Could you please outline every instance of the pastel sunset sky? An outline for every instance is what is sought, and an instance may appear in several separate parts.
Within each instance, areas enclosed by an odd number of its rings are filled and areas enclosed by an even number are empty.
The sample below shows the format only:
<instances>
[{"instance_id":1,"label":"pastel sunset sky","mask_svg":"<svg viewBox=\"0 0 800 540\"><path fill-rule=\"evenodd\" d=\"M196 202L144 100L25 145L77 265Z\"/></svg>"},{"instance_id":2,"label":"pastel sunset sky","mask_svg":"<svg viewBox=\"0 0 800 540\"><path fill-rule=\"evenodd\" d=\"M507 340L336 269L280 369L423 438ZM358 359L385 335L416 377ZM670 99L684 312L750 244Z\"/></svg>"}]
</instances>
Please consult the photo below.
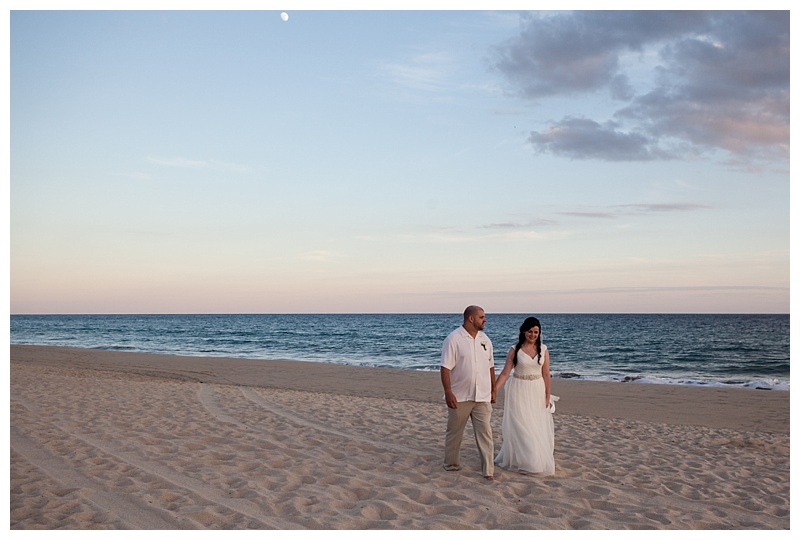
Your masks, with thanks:
<instances>
[{"instance_id":1,"label":"pastel sunset sky","mask_svg":"<svg viewBox=\"0 0 800 540\"><path fill-rule=\"evenodd\" d=\"M474 302L490 312L634 312L789 313L790 304L790 43L788 11L518 11L518 1L462 10L319 10L319 3L231 1L213 7L230 11L10 11L10 313L242 313L459 312ZM388 2L387 7L401 8L415 4Z\"/></svg>"}]
</instances>

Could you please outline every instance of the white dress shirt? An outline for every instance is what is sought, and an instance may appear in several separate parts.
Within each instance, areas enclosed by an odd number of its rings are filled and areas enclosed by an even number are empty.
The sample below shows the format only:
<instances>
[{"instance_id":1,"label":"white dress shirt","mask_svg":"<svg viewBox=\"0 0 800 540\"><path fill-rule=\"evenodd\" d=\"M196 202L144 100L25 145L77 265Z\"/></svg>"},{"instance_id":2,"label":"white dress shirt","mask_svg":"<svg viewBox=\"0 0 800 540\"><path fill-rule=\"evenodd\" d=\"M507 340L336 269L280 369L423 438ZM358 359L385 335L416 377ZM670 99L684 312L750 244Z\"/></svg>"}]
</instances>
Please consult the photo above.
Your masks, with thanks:
<instances>
[{"instance_id":1,"label":"white dress shirt","mask_svg":"<svg viewBox=\"0 0 800 540\"><path fill-rule=\"evenodd\" d=\"M450 378L451 388L458 402L466 401L490 402L492 383L489 369L494 368L493 349L491 341L482 331L477 332L475 339L461 326L455 330L445 339L442 350L441 366L450 370Z\"/></svg>"}]
</instances>

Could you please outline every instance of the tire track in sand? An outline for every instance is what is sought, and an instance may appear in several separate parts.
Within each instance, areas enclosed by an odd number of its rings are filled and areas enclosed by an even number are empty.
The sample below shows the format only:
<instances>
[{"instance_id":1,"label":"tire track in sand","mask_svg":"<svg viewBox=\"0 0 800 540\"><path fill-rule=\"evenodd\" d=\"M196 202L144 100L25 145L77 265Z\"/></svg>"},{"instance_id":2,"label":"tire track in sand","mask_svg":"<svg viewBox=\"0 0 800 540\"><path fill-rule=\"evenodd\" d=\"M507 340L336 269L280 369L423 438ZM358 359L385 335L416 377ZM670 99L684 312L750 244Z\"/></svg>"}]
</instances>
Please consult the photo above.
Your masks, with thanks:
<instances>
[{"instance_id":1,"label":"tire track in sand","mask_svg":"<svg viewBox=\"0 0 800 540\"><path fill-rule=\"evenodd\" d=\"M89 504L102 512L115 516L131 529L167 529L172 530L181 528L181 524L166 512L145 504L139 499L131 495L108 490L106 486L92 478L78 472L76 468L32 441L18 428L10 427L11 451L20 455L23 459L36 467L58 483L68 488L76 488L79 495Z\"/></svg>"},{"instance_id":2,"label":"tire track in sand","mask_svg":"<svg viewBox=\"0 0 800 540\"><path fill-rule=\"evenodd\" d=\"M289 411L283 407L275 404L258 395L251 389L243 387L239 389L244 397L269 413L296 425L309 428L315 431L331 435L346 441L357 441L374 449L375 453L383 455L387 449L403 456L411 455L421 461L430 461L432 457L431 453L405 446L391 443L333 428ZM213 384L203 384L198 387L197 395L202 406L213 416L221 422L233 425L251 435L258 437L272 435L272 430L248 424L231 415L219 402L214 393ZM272 439L271 443L278 445L297 454L302 454L308 459L313 461L317 458L306 450L304 446L299 449ZM380 474L359 470L360 474L371 474L382 479Z\"/></svg>"},{"instance_id":3,"label":"tire track in sand","mask_svg":"<svg viewBox=\"0 0 800 540\"><path fill-rule=\"evenodd\" d=\"M448 483L452 481L452 473L443 472L438 457L432 457L431 453L342 431L293 413L259 396L251 389L244 387L239 388L243 396L268 412L298 425L348 441L359 441L373 448L379 459L386 461L387 449L405 456L412 454L417 464L405 464L408 473L418 469L415 474L407 474L405 479L394 478L375 469L359 468L349 475L340 467L341 478L360 482L358 488L339 486L349 491L366 487L370 490L369 500L380 500L382 489L395 489L415 505L413 512L426 512L438 514L461 510L462 496L449 485L443 486L431 481L430 469L436 470ZM274 433L267 427L252 426L232 416L219 404L214 392L214 385L204 384L198 389L198 397L203 407L219 421L234 425L251 435L268 437ZM318 461L318 456L308 451L306 446L294 447L274 440L270 442L297 456L302 455L307 462ZM462 477L463 481L485 488L483 478ZM340 452L348 451L346 447L338 445ZM346 452L343 457L334 459L348 460Z\"/></svg>"},{"instance_id":4,"label":"tire track in sand","mask_svg":"<svg viewBox=\"0 0 800 540\"><path fill-rule=\"evenodd\" d=\"M287 410L283 407L269 401L255 392L252 388L242 386L241 391L244 396L258 406L295 423L325 433L374 446L388 449L406 454L414 454L423 457L430 457L430 452L423 452L418 449L407 446L400 445L363 436L357 434L344 432L340 429L332 428L325 424L304 417Z\"/></svg>"},{"instance_id":5,"label":"tire track in sand","mask_svg":"<svg viewBox=\"0 0 800 540\"><path fill-rule=\"evenodd\" d=\"M240 387L241 392L246 398L262 408L297 425L303 426L347 440L357 441L374 447L378 449L388 449L405 454L413 454L419 457L429 458L431 453L407 446L399 445L352 433L348 433L340 429L332 428L325 424L311 420L305 417L289 411L283 407L267 400L248 387ZM211 384L202 384L198 390L198 398L206 410L221 421L236 425L248 431L256 429L232 416L221 407L214 396Z\"/></svg>"},{"instance_id":6,"label":"tire track in sand","mask_svg":"<svg viewBox=\"0 0 800 540\"><path fill-rule=\"evenodd\" d=\"M224 491L213 487L207 483L182 474L156 462L151 461L117 442L110 443L101 441L90 436L77 434L59 422L52 422L51 425L70 436L133 467L155 476L214 505L223 507L261 523L265 529L299 529L304 528L295 522L288 522L275 516L265 515L258 505L246 499L233 499L227 496ZM117 508L133 508L134 512L124 515L129 516L137 516L144 525L132 527L148 529L161 527L148 524L148 519L154 516L152 511L148 514L142 510L151 511L150 507L144 506L134 498L119 496L115 498L106 497L109 493L100 483L75 471L75 467L63 462L59 465L47 467L47 459L55 456L33 443L18 428L13 428L19 438L15 450L50 476L62 483L84 487L92 486L95 490L99 488L108 503L117 503L122 504ZM35 412L36 408L17 398L15 400L31 412ZM114 504L105 504L101 508L117 515ZM169 528L182 528L177 524L172 524Z\"/></svg>"}]
</instances>

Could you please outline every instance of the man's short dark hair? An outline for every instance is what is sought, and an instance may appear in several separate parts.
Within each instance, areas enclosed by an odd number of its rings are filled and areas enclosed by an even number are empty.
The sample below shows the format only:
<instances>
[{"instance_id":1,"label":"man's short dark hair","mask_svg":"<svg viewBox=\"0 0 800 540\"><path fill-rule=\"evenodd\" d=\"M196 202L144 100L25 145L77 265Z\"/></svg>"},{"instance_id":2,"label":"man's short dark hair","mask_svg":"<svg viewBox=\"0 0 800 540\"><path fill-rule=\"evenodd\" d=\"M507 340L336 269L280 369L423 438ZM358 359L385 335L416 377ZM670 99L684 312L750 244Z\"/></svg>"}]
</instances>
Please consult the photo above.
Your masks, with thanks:
<instances>
[{"instance_id":1,"label":"man's short dark hair","mask_svg":"<svg viewBox=\"0 0 800 540\"><path fill-rule=\"evenodd\" d=\"M465 323L471 316L477 316L478 312L485 311L480 307L475 305L471 305L466 308L464 312L464 319Z\"/></svg>"}]
</instances>

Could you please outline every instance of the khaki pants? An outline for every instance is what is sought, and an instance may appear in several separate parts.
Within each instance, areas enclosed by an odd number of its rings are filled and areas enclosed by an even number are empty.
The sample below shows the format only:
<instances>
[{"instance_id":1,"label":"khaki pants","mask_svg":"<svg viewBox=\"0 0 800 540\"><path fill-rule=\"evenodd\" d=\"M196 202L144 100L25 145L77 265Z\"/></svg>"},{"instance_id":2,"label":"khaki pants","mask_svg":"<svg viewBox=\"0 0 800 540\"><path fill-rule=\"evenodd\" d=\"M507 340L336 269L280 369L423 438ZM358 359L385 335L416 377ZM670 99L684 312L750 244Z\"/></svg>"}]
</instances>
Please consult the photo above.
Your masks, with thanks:
<instances>
[{"instance_id":1,"label":"khaki pants","mask_svg":"<svg viewBox=\"0 0 800 540\"><path fill-rule=\"evenodd\" d=\"M468 419L471 418L476 441L481 458L483 476L494 476L494 448L491 421L492 407L490 402L458 402L457 410L448 408L448 420L445 441L445 447L444 468L460 468L460 451L464 430Z\"/></svg>"}]
</instances>

